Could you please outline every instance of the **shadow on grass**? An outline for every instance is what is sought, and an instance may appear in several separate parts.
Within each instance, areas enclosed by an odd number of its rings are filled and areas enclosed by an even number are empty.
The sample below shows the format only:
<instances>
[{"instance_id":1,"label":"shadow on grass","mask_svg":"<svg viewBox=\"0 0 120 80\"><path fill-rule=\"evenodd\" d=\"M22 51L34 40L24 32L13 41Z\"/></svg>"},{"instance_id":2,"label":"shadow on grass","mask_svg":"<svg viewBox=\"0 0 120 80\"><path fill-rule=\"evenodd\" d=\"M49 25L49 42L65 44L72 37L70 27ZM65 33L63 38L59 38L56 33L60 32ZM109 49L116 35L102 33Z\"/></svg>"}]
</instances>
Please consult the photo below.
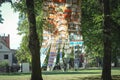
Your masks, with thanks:
<instances>
[{"instance_id":1,"label":"shadow on grass","mask_svg":"<svg viewBox=\"0 0 120 80\"><path fill-rule=\"evenodd\" d=\"M66 74L100 74L100 72L42 72L42 74L47 75L53 75Z\"/></svg>"},{"instance_id":2,"label":"shadow on grass","mask_svg":"<svg viewBox=\"0 0 120 80\"><path fill-rule=\"evenodd\" d=\"M120 75L114 75L112 76L113 80L120 80Z\"/></svg>"},{"instance_id":3,"label":"shadow on grass","mask_svg":"<svg viewBox=\"0 0 120 80\"><path fill-rule=\"evenodd\" d=\"M86 77L80 78L82 77L78 77L75 79L69 79L72 80L102 80L101 77L102 76L92 76L90 77ZM112 78L112 80L120 80L120 75L113 75Z\"/></svg>"},{"instance_id":4,"label":"shadow on grass","mask_svg":"<svg viewBox=\"0 0 120 80\"><path fill-rule=\"evenodd\" d=\"M100 74L100 72L88 72L90 71L86 72L76 72L78 71L74 72L76 71L68 72L58 72L60 71L55 72L53 71L51 72L46 71L41 73L44 75L55 75L64 74L62 75L67 74ZM24 75L30 75L32 73L0 73L0 75L2 75L5 76L3 75L11 76Z\"/></svg>"},{"instance_id":5,"label":"shadow on grass","mask_svg":"<svg viewBox=\"0 0 120 80\"><path fill-rule=\"evenodd\" d=\"M0 73L0 76L7 76L5 75L10 76L15 76L22 75L20 76L25 75L30 75L30 73Z\"/></svg>"}]
</instances>

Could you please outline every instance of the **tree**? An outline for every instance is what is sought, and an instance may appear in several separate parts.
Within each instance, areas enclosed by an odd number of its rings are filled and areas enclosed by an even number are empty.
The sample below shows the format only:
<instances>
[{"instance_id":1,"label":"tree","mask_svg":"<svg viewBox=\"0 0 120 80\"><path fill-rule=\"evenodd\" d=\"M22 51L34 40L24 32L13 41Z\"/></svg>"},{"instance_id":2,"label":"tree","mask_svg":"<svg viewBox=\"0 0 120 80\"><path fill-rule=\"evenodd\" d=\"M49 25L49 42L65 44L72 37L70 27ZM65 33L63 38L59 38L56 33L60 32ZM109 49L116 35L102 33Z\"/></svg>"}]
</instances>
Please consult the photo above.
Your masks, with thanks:
<instances>
[{"instance_id":1,"label":"tree","mask_svg":"<svg viewBox=\"0 0 120 80\"><path fill-rule=\"evenodd\" d=\"M28 36L26 35L22 37L22 43L21 41L20 47L17 51L15 55L16 56L19 63L26 62L32 63L31 62L31 57L30 52L28 46Z\"/></svg>"},{"instance_id":2,"label":"tree","mask_svg":"<svg viewBox=\"0 0 120 80\"><path fill-rule=\"evenodd\" d=\"M21 2L16 3L15 2L13 6L14 10L19 12L19 19L18 26L17 31L18 29L18 34L22 36L22 40L20 46L20 47L17 51L17 52L16 56L19 62L27 61L31 63L31 56L28 46L28 40L29 42L28 38L29 32L29 27L27 18L26 9L25 1L21 1ZM41 2L36 0L35 3L35 7L36 21L37 32L39 39L40 42L42 42L42 35L43 31L42 31L43 26L42 23L43 25L42 16L43 18L42 14L43 16L42 9L42 5L41 7L42 3ZM41 46L41 43L40 44Z\"/></svg>"},{"instance_id":3,"label":"tree","mask_svg":"<svg viewBox=\"0 0 120 80\"><path fill-rule=\"evenodd\" d=\"M115 65L113 66L117 67L118 65L118 58L120 55L120 45L117 44L120 44L120 21L119 17L120 9L120 0L116 0L115 3L114 0L110 0L111 5L110 3L111 7L110 5L111 14L111 18L112 30L112 63L115 63ZM114 2L114 4L112 3Z\"/></svg>"},{"instance_id":4,"label":"tree","mask_svg":"<svg viewBox=\"0 0 120 80\"><path fill-rule=\"evenodd\" d=\"M0 14L0 23L4 23L1 21L5 20L1 17L3 16ZM0 12L1 13L1 9Z\"/></svg>"},{"instance_id":5,"label":"tree","mask_svg":"<svg viewBox=\"0 0 120 80\"><path fill-rule=\"evenodd\" d=\"M35 13L34 4L34 0L28 1L30 0L26 0L27 11L29 26L29 46L30 52L32 56L32 71L31 80L43 80L42 77L40 62L40 51L39 53L40 49L40 46L38 37L36 27L36 20Z\"/></svg>"},{"instance_id":6,"label":"tree","mask_svg":"<svg viewBox=\"0 0 120 80\"><path fill-rule=\"evenodd\" d=\"M110 17L111 19L110 10L110 0L103 0L104 14L104 24L103 28L104 40L104 54L103 63L103 67L102 76L103 80L111 80L112 79L111 76L111 48L112 50L111 45L111 30Z\"/></svg>"},{"instance_id":7,"label":"tree","mask_svg":"<svg viewBox=\"0 0 120 80\"><path fill-rule=\"evenodd\" d=\"M29 1L23 0L19 1L21 2L17 2L12 5L15 11L19 11L19 23L18 27L19 25L18 29L19 33L17 33L23 36L22 40L22 44L21 42L20 47L17 54L15 54L19 56L20 54L22 58L18 59L21 61L30 61L30 62L32 61L32 71L31 80L42 80L41 68L40 64L41 66L40 61L40 50L42 42L42 31L43 33L42 29L43 31L42 27L43 29L42 25L43 27L42 22L43 24L42 19L42 2L41 0L37 1L39 0L34 0L34 2L31 7L31 0L29 4ZM31 46L35 48L32 48L33 49L35 50L31 50L31 47ZM32 19L30 19L31 17L32 15ZM32 36L32 37L29 36L33 35ZM32 43L30 42L31 40L32 42ZM29 49L28 47L29 44ZM26 3L28 2L28 4ZM32 6L33 8L31 8ZM32 9L34 8L34 10ZM34 41L35 39L35 43ZM38 41L40 42L37 42ZM25 56L22 56L23 55ZM32 56L32 59L31 58Z\"/></svg>"},{"instance_id":8,"label":"tree","mask_svg":"<svg viewBox=\"0 0 120 80\"><path fill-rule=\"evenodd\" d=\"M82 18L81 22L82 32L84 42L85 50L85 51L88 56L86 57L90 58L89 62L92 58L94 60L90 61L92 62L94 61L96 64L96 58L100 58L102 61L103 53L103 36L102 38L103 34L102 31L103 31L102 27L103 23L103 15L101 6L99 2L99 0L90 0L92 1L88 0L83 0L82 3Z\"/></svg>"},{"instance_id":9,"label":"tree","mask_svg":"<svg viewBox=\"0 0 120 80\"><path fill-rule=\"evenodd\" d=\"M106 34L103 34L103 22L105 18L104 19L103 12L103 7L100 3L104 0L90 0L92 1L87 0L83 0L82 3L82 32L84 40L84 44L86 48L86 52L90 57L94 57L98 56L103 57L104 50L105 50L103 45L106 45L102 43L105 43L104 39L106 38L110 38L107 40L113 41L109 43L112 43L110 44L109 44L108 47L111 47L112 52L112 56L111 55L111 51L110 54L111 58L112 57L112 62L116 63L114 64L116 65L118 61L117 57L119 57L120 56L119 51L120 53L120 46L117 44L120 44L120 21L119 17L120 9L120 0L115 0L117 1L111 0L109 1L111 2L107 4L109 5L110 4L111 15L110 16L110 23L108 28L111 30L106 29L108 30L105 31L110 31L110 35L105 33ZM111 65L110 61L107 62L109 62L109 66ZM105 36L107 35L108 37ZM104 37L102 36L104 35ZM110 46L109 46L110 45L112 45ZM105 60L104 61L105 63Z\"/></svg>"}]
</instances>

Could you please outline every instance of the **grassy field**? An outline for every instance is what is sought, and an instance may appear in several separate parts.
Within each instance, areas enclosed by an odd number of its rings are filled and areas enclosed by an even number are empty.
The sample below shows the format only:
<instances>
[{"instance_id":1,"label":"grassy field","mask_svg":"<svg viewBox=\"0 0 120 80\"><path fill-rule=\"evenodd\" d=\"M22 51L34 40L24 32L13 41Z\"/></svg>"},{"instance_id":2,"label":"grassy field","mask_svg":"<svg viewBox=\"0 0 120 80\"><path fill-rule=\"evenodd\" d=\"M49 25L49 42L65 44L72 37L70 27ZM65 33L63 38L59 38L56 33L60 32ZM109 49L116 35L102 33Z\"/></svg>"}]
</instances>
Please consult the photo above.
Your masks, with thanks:
<instances>
[{"instance_id":1,"label":"grassy field","mask_svg":"<svg viewBox=\"0 0 120 80\"><path fill-rule=\"evenodd\" d=\"M101 72L102 71L98 69L92 70L94 69L90 69L86 70L82 69L78 71L71 71L65 72L59 71L45 72L47 71L43 72L43 79L46 80L100 80ZM10 73L12 74L1 74L0 76L0 80L30 80L30 74L16 73L17 74ZM113 80L120 80L120 68L116 69L112 69Z\"/></svg>"}]
</instances>

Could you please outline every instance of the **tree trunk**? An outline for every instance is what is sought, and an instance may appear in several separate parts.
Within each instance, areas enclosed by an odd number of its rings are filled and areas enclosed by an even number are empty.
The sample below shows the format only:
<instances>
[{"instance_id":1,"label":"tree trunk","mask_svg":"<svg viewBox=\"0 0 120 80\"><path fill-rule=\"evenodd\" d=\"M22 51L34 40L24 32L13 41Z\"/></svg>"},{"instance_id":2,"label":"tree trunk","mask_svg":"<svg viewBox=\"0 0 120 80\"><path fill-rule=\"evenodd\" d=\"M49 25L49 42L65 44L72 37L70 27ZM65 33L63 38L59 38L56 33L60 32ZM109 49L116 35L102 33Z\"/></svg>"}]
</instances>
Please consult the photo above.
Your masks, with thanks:
<instances>
[{"instance_id":1,"label":"tree trunk","mask_svg":"<svg viewBox=\"0 0 120 80\"><path fill-rule=\"evenodd\" d=\"M103 80L111 80L111 32L110 17L110 4L109 0L103 0L104 12L104 25L103 29L104 39L104 54L103 63L103 67L102 76Z\"/></svg>"},{"instance_id":2,"label":"tree trunk","mask_svg":"<svg viewBox=\"0 0 120 80\"><path fill-rule=\"evenodd\" d=\"M29 46L30 52L32 55L32 69L31 80L44 80L42 78L41 67L40 64L41 66L40 61L40 48L39 44L40 46L39 42L38 35L36 31L36 22L34 8L34 0L26 0L27 11L29 26Z\"/></svg>"}]
</instances>

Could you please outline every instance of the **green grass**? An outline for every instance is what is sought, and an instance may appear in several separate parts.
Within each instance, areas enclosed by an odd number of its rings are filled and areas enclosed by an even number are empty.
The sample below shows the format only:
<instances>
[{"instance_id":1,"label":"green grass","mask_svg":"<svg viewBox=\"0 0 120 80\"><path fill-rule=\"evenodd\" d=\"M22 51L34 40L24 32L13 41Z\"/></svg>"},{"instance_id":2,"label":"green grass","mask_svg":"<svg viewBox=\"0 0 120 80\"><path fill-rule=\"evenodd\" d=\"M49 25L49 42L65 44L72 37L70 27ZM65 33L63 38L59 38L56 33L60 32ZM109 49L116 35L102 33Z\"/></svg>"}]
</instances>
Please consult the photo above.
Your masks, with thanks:
<instances>
[{"instance_id":1,"label":"green grass","mask_svg":"<svg viewBox=\"0 0 120 80\"><path fill-rule=\"evenodd\" d=\"M43 74L43 79L46 80L100 80L101 74L102 71L99 69L91 69L83 70L85 69L81 69L77 71L71 71L73 70L66 72L59 71L55 71L49 72L45 71L41 74ZM30 74L16 73L11 73L9 74L1 74L0 76L0 80L30 80ZM120 80L120 68L115 69L117 68L113 69L112 70L112 74L114 79L112 80Z\"/></svg>"}]
</instances>

